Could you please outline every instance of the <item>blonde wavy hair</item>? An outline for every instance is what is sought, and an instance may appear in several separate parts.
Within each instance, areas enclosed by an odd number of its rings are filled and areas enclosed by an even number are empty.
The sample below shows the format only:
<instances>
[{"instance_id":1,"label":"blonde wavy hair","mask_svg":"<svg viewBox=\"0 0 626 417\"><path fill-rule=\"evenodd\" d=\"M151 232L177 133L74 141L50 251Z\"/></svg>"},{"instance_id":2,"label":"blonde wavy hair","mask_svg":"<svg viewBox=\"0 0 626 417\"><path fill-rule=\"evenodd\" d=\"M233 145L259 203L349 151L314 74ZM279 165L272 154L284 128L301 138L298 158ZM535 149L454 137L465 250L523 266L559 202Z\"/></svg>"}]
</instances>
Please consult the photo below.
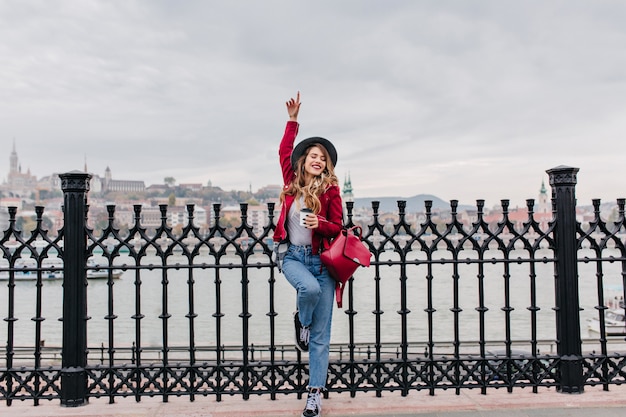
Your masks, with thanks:
<instances>
[{"instance_id":1,"label":"blonde wavy hair","mask_svg":"<svg viewBox=\"0 0 626 417\"><path fill-rule=\"evenodd\" d=\"M297 204L302 196L305 206L313 210L314 214L319 214L321 207L319 196L329 187L333 185L338 185L338 180L334 171L334 166L327 150L324 146L318 143L311 144L297 161L294 169L295 173L295 178L281 194L280 199L281 203L284 203L286 195L294 195ZM326 164L326 168L320 175L315 177L307 183L305 177L304 162L312 147L318 147L325 158Z\"/></svg>"}]
</instances>

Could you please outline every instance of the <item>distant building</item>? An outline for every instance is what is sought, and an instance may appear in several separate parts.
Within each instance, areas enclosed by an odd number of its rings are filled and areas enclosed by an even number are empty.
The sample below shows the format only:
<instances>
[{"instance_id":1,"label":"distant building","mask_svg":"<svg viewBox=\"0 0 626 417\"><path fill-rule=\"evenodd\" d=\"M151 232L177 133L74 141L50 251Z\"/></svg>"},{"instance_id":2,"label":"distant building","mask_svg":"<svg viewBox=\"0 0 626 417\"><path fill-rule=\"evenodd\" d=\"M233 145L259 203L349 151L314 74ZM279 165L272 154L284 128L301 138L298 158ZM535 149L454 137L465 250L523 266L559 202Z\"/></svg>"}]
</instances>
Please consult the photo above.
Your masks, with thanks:
<instances>
[{"instance_id":1,"label":"distant building","mask_svg":"<svg viewBox=\"0 0 626 417\"><path fill-rule=\"evenodd\" d=\"M247 213L247 223L252 227L254 235L258 237L262 235L265 227L269 224L269 213L267 205L261 205L255 206L249 205Z\"/></svg>"},{"instance_id":2,"label":"distant building","mask_svg":"<svg viewBox=\"0 0 626 417\"><path fill-rule=\"evenodd\" d=\"M186 207L176 206L172 207L168 207L167 216L169 225L173 227L177 225L187 226L189 222L189 214ZM202 227L207 225L208 221L207 215L207 211L203 208L199 206L195 206L193 211L194 221L194 225L198 227Z\"/></svg>"},{"instance_id":3,"label":"distant building","mask_svg":"<svg viewBox=\"0 0 626 417\"><path fill-rule=\"evenodd\" d=\"M61 180L58 174L52 174L54 175L46 176L42 177L38 182L37 189L40 191L47 190L45 191L61 190Z\"/></svg>"},{"instance_id":4,"label":"distant building","mask_svg":"<svg viewBox=\"0 0 626 417\"><path fill-rule=\"evenodd\" d=\"M262 235L265 227L269 224L269 213L267 205L263 204L264 205L247 205L247 213L246 224L250 225L255 236L258 237ZM241 219L242 214L240 206L226 206L221 209L220 214L223 219L234 219L238 220ZM276 206L273 214L275 220L277 217Z\"/></svg>"},{"instance_id":5,"label":"distant building","mask_svg":"<svg viewBox=\"0 0 626 417\"><path fill-rule=\"evenodd\" d=\"M37 177L31 174L29 168L26 173L22 173L21 165L19 162L14 139L12 151L10 155L10 168L6 179L0 188L7 196L23 198L31 198L31 197L37 188Z\"/></svg>"},{"instance_id":6,"label":"distant building","mask_svg":"<svg viewBox=\"0 0 626 417\"><path fill-rule=\"evenodd\" d=\"M91 179L89 185L89 193L92 195L101 195L110 192L130 193L135 192L144 192L146 187L144 181L128 180L113 180L110 168L107 166L104 177L91 173ZM61 190L61 184L58 173L55 173L48 177L44 177L39 181L41 189L54 189ZM89 173L86 162L83 170L85 173Z\"/></svg>"},{"instance_id":7,"label":"distant building","mask_svg":"<svg viewBox=\"0 0 626 417\"><path fill-rule=\"evenodd\" d=\"M22 209L23 204L23 200L21 198L17 197L5 197L0 199L0 207L6 208L11 207L15 207L18 209Z\"/></svg>"},{"instance_id":8,"label":"distant building","mask_svg":"<svg viewBox=\"0 0 626 417\"><path fill-rule=\"evenodd\" d=\"M26 198L33 198L39 201L39 195L41 191L48 191L61 190L61 182L58 173L43 177L38 181L36 176L30 174L30 169L25 173L22 172L14 140L12 151L10 155L10 168L5 181L0 185L0 189L7 197ZM93 173L90 183L90 193L96 195L111 192L119 192L124 193L141 192L145 192L145 185L144 181L129 180L116 180L112 178L111 169L107 167L103 178ZM86 161L85 163L84 172L88 172Z\"/></svg>"},{"instance_id":9,"label":"distant building","mask_svg":"<svg viewBox=\"0 0 626 417\"><path fill-rule=\"evenodd\" d=\"M198 192L202 191L203 187L204 186L200 183L183 183L179 184L179 186L181 189L185 189L190 190L194 192Z\"/></svg>"},{"instance_id":10,"label":"distant building","mask_svg":"<svg viewBox=\"0 0 626 417\"><path fill-rule=\"evenodd\" d=\"M160 207L144 204L141 208L139 219L140 226L150 228L157 228L161 226L163 221ZM178 225L187 226L189 222L189 214L187 208L182 206L168 206L165 218L167 226L174 227ZM134 207L128 206L118 206L115 212L115 220L118 225L125 225L131 228L135 223L135 212ZM202 228L207 226L209 221L206 210L202 207L195 205L193 213L193 224L198 227Z\"/></svg>"},{"instance_id":11,"label":"distant building","mask_svg":"<svg viewBox=\"0 0 626 417\"><path fill-rule=\"evenodd\" d=\"M112 179L111 169L107 166L105 173L104 179L102 181L102 193L113 192L145 192L145 185L144 181L130 180L116 180Z\"/></svg>"},{"instance_id":12,"label":"distant building","mask_svg":"<svg viewBox=\"0 0 626 417\"><path fill-rule=\"evenodd\" d=\"M553 219L551 203L544 181L543 180L539 192L538 199L534 201L536 203L533 207L533 211L532 220L538 223L541 230L548 230L549 224ZM519 231L523 229L525 224L529 221L529 213L527 207L520 207L508 210L508 220L514 224L516 229ZM502 209L494 210L484 216L484 220L494 228L497 227L498 222L502 221Z\"/></svg>"}]
</instances>

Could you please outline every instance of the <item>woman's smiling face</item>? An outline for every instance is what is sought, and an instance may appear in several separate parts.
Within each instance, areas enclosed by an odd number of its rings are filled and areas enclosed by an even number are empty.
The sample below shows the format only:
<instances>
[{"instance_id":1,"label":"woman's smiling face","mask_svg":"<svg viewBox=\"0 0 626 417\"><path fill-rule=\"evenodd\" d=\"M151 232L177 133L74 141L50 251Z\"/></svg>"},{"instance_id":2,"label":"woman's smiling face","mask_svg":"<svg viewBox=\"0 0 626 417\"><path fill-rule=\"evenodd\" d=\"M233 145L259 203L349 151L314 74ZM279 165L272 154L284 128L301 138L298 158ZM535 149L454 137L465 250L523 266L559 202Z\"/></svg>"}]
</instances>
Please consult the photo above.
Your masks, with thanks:
<instances>
[{"instance_id":1,"label":"woman's smiling face","mask_svg":"<svg viewBox=\"0 0 626 417\"><path fill-rule=\"evenodd\" d=\"M326 168L326 158L325 154L321 148L317 146L313 146L308 149L307 154L304 163L304 168L305 176L310 177L316 177L322 174Z\"/></svg>"}]
</instances>

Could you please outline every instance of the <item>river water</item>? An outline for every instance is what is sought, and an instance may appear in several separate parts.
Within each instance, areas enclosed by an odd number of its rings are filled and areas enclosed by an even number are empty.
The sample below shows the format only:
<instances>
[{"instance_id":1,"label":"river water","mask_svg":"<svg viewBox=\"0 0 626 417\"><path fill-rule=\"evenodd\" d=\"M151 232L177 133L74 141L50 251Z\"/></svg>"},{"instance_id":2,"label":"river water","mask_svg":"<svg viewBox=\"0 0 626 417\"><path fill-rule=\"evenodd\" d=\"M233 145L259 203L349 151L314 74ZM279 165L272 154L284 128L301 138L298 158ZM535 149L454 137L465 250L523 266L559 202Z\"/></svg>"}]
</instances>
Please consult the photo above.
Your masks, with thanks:
<instances>
[{"instance_id":1,"label":"river water","mask_svg":"<svg viewBox=\"0 0 626 417\"><path fill-rule=\"evenodd\" d=\"M163 346L163 308L162 273L159 269L141 270L141 312L145 317L141 322L142 346ZM196 269L194 273L195 284L193 288L196 318L194 324L196 345L216 345L216 312L215 269ZM452 264L434 264L432 301L434 309L432 334L435 341L450 341L454 339L454 284ZM167 322L169 344L175 346L189 346L189 300L188 272L184 269L168 270L167 311L172 316ZM240 345L243 336L241 273L238 269L221 269L222 345ZM249 269L249 342L258 345L270 344L269 269ZM428 320L427 266L407 266L408 341L427 342L429 333ZM375 270L373 266L357 270L354 281L355 339L357 343L375 343ZM131 346L135 338L135 275L135 271L127 270L113 284L114 330L114 346ZM458 285L459 335L460 341L477 341L480 337L477 265L460 264ZM485 264L484 303L489 310L485 313L485 335L487 340L506 340L504 268L502 264ZM381 333L383 342L399 343L401 338L400 291L400 266L380 266ZM512 264L510 274L511 338L515 340L531 340L531 328L529 264ZM555 340L554 272L552 263L536 263L538 339ZM15 346L32 346L35 342L36 286L34 281L16 282L15 293ZM90 280L88 287L88 346L108 345L108 286L106 280ZM62 281L46 281L43 286L42 309L42 338L47 346L60 346L62 339ZM275 287L275 344L293 344L293 327L292 314L295 304L295 292L281 275L277 273ZM594 264L581 262L579 266L579 281L581 310L581 335L587 339L586 319L597 315L596 269ZM613 297L621 287L621 262L603 262L605 298ZM348 342L348 293L346 289L343 310L334 308L333 343ZM6 281L1 281L0 312L3 318L8 316L8 289ZM7 341L8 324L5 320L0 327L0 340ZM169 264L186 264L186 257L174 256L168 259ZM123 256L116 259L116 265L133 264L133 259ZM385 252L381 260L398 260L397 254ZM144 259L143 265L161 264L157 257ZM238 258L233 256L220 262L238 262ZM550 257L552 253L547 250L536 257ZM259 261L267 262L266 258L259 257Z\"/></svg>"}]
</instances>

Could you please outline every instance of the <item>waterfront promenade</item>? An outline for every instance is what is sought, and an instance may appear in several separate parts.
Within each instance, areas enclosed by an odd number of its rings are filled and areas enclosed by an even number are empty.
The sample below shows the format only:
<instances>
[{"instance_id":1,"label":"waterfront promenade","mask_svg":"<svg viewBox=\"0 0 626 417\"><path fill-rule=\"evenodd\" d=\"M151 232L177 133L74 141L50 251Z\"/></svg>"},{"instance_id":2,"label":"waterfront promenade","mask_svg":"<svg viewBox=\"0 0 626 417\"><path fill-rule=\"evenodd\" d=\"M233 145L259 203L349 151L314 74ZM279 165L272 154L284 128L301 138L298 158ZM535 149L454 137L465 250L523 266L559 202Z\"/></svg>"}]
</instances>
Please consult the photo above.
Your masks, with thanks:
<instances>
[{"instance_id":1,"label":"waterfront promenade","mask_svg":"<svg viewBox=\"0 0 626 417\"><path fill-rule=\"evenodd\" d=\"M406 398L397 393L385 393L378 399L374 394L361 393L352 399L349 394L331 393L329 398L323 401L323 417L365 416L370 417L406 417L410 416L431 417L584 417L592 416L605 417L622 417L626 415L626 386L612 386L610 391L603 391L601 387L586 387L584 394L564 394L556 392L553 388L540 388L536 395L529 389L517 389L510 393L505 390L490 390L487 395L481 395L478 390L462 390L460 395L455 395L453 391L439 391L432 397L425 391L414 391ZM23 417L65 417L70 416L93 417L97 416L144 417L237 417L241 416L260 417L297 417L305 401L292 395L280 397L274 401L265 396L256 396L244 401L240 396L226 397L220 403L211 398L200 397L191 403L187 397L171 398L168 403L163 403L159 397L144 398L138 404L132 398L118 399L115 404L109 404L107 399L92 399L88 405L75 408L60 407L59 402L45 402L38 406L33 406L32 401L16 402L10 407L2 406L0 416Z\"/></svg>"}]
</instances>

